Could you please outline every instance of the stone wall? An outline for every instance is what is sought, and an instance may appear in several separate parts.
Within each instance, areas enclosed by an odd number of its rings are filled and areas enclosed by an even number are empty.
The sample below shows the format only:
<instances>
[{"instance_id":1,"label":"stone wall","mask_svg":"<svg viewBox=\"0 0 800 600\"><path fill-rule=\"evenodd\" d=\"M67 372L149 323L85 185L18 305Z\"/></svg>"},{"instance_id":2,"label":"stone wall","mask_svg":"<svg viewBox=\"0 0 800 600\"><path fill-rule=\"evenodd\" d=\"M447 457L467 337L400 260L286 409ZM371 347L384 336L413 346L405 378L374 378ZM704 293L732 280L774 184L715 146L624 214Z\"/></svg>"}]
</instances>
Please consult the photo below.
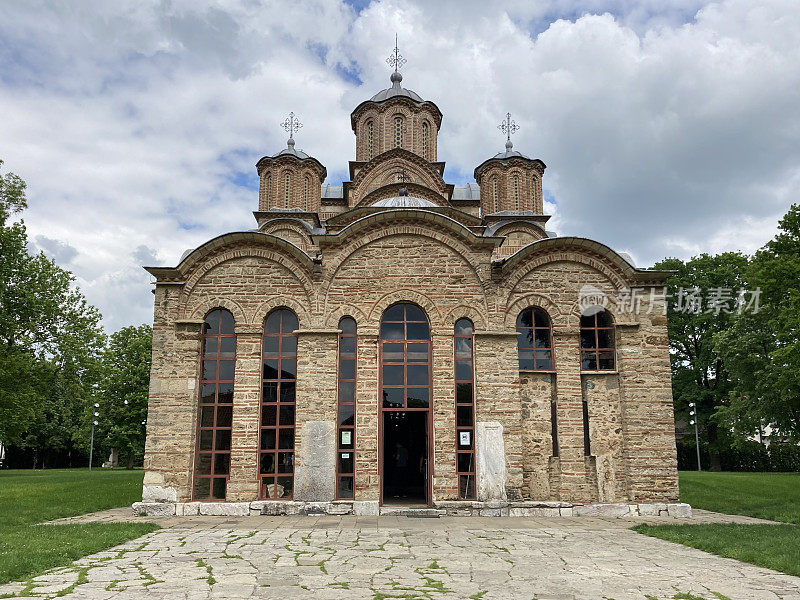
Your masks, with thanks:
<instances>
[{"instance_id":1,"label":"stone wall","mask_svg":"<svg viewBox=\"0 0 800 600\"><path fill-rule=\"evenodd\" d=\"M569 239L542 240L524 249L500 266L490 263L496 244L445 217L421 211L398 211L363 218L336 235L315 237L323 259L315 262L295 247L281 246L273 236L248 233L199 249L171 272L159 274L155 297L153 361L146 456L145 498L158 501L185 502L191 500L202 320L216 306L230 310L236 319L237 351L229 501L248 502L258 499L258 443L262 330L265 318L273 308L288 307L299 316L296 439L295 500L322 502L333 500L337 393L338 320L351 315L358 324L355 500L374 503L380 496L378 329L383 311L395 302L414 302L426 312L431 325L433 349L433 498L435 502L456 501L453 348L453 324L461 317L471 318L476 329L474 352L479 501L640 502L674 502L677 498L677 478L665 317L655 313L617 316L617 369L612 372L581 373L578 343L578 294L587 283L611 295L619 286L658 286L633 280L634 271L608 254ZM518 371L515 318L527 306L541 306L551 315L556 369L548 373ZM582 402L588 402L591 455L584 456ZM550 403L556 402L559 456L552 455Z\"/></svg>"}]
</instances>

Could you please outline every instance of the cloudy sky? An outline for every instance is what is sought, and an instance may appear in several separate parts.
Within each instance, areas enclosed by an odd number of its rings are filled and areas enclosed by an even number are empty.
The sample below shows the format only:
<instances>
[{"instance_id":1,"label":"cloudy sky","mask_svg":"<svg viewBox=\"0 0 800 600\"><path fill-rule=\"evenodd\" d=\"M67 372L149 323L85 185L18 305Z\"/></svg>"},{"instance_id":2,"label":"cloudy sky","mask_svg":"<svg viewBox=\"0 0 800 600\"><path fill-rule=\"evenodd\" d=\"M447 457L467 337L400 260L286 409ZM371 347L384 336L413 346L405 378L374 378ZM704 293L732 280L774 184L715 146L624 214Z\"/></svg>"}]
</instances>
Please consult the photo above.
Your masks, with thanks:
<instances>
[{"instance_id":1,"label":"cloudy sky","mask_svg":"<svg viewBox=\"0 0 800 600\"><path fill-rule=\"evenodd\" d=\"M257 199L256 160L285 146L286 133L277 125L293 110L304 122L296 144L328 167L328 183L340 184L355 150L348 114L360 102L389 85L388 57L397 31L405 58L403 85L436 102L444 114L439 150L448 183L470 183L474 166L503 148L504 138L496 127L508 110L520 127L514 148L546 162L545 186L552 228L561 234L586 235L631 254L639 265L648 266L663 257L732 250L754 251L774 234L777 221L800 192L800 3L796 0L670 0L547 0L507 2L354 1L159 0L69 1L6 0L0 4L0 159L28 182L30 208L24 215L32 243L74 272L87 298L101 309L108 328L153 321L149 277L140 265L175 265L183 251L223 232L252 228Z\"/></svg>"}]
</instances>

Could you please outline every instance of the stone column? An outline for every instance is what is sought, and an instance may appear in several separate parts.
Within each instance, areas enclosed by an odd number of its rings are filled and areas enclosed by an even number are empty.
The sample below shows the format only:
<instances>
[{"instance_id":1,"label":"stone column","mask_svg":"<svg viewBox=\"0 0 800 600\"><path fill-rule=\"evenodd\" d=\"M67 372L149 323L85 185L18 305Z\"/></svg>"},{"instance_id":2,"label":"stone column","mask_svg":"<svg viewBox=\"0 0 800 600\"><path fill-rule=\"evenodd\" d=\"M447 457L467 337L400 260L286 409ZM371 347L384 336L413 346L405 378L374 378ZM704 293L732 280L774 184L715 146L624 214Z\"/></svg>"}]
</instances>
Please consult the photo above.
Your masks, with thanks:
<instances>
[{"instance_id":1,"label":"stone column","mask_svg":"<svg viewBox=\"0 0 800 600\"><path fill-rule=\"evenodd\" d=\"M337 372L338 364L338 329L298 329L296 408L294 500L302 501L326 502L335 499L337 414L338 402L337 396L338 382Z\"/></svg>"},{"instance_id":2,"label":"stone column","mask_svg":"<svg viewBox=\"0 0 800 600\"><path fill-rule=\"evenodd\" d=\"M175 320L179 287L158 285L156 289L153 341L153 357L148 405L147 437L144 466L143 502L183 502L191 499L191 486L197 424L198 389L200 362L202 320Z\"/></svg>"},{"instance_id":3,"label":"stone column","mask_svg":"<svg viewBox=\"0 0 800 600\"><path fill-rule=\"evenodd\" d=\"M263 324L236 323L236 358L234 384L231 459L231 464L226 499L239 502L257 500L259 493L259 445L261 386L261 360Z\"/></svg>"},{"instance_id":4,"label":"stone column","mask_svg":"<svg viewBox=\"0 0 800 600\"><path fill-rule=\"evenodd\" d=\"M522 498L523 466L521 424L521 406L519 394L519 379L516 331L476 331L474 347L476 418L476 481L479 500L516 500Z\"/></svg>"},{"instance_id":5,"label":"stone column","mask_svg":"<svg viewBox=\"0 0 800 600\"><path fill-rule=\"evenodd\" d=\"M432 409L428 418L434 419L431 429L433 433L433 456L428 458L433 461L432 497L434 501L458 499L458 482L456 474L455 405L455 388L453 331L434 331L431 336L432 350Z\"/></svg>"},{"instance_id":6,"label":"stone column","mask_svg":"<svg viewBox=\"0 0 800 600\"><path fill-rule=\"evenodd\" d=\"M588 501L591 497L591 492L588 488L584 452L583 417L580 359L578 328L573 326L554 326L553 333L555 365L557 370L556 381L557 423L559 443L560 481L559 498L565 501Z\"/></svg>"},{"instance_id":7,"label":"stone column","mask_svg":"<svg viewBox=\"0 0 800 600\"><path fill-rule=\"evenodd\" d=\"M639 324L617 324L617 335L620 390L623 427L623 450L628 476L628 498L635 502L676 502L678 498L677 463L674 430L674 414L671 385L670 365L665 317L660 314L642 315Z\"/></svg>"},{"instance_id":8,"label":"stone column","mask_svg":"<svg viewBox=\"0 0 800 600\"><path fill-rule=\"evenodd\" d=\"M379 421L379 406L380 396L378 388L378 346L379 340L377 331L359 330L357 356L356 419L355 460L355 499L359 501L378 501L380 497L379 452L378 443Z\"/></svg>"}]
</instances>

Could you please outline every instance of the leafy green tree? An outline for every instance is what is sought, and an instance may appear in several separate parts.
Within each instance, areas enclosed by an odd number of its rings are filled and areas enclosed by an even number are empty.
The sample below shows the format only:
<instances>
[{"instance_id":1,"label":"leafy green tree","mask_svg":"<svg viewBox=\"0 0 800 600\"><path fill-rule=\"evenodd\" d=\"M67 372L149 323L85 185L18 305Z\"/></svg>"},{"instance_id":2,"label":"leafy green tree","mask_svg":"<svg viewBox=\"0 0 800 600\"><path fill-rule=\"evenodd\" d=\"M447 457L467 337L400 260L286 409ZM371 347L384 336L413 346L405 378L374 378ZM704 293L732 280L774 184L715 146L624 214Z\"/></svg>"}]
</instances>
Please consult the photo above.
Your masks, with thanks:
<instances>
[{"instance_id":1,"label":"leafy green tree","mask_svg":"<svg viewBox=\"0 0 800 600\"><path fill-rule=\"evenodd\" d=\"M720 409L720 416L728 426L744 436L759 433L766 424L773 425L781 436L800 442L800 205L794 204L779 224L779 233L754 256L747 270L746 276L748 288L761 290L759 312L745 311L733 321L730 328L715 335L715 349L730 371L733 384L728 405Z\"/></svg>"},{"instance_id":2,"label":"leafy green tree","mask_svg":"<svg viewBox=\"0 0 800 600\"><path fill-rule=\"evenodd\" d=\"M677 418L689 422L690 403L695 402L702 441L707 445L711 460L711 469L719 469L719 455L730 443L728 431L720 426L715 415L719 407L727 402L732 387L723 359L714 352L714 336L728 328L733 320L735 296L744 285L748 258L742 254L729 252L717 255L703 254L685 262L676 258L668 258L656 264L654 268L677 271L667 280L667 291L669 295L668 320L672 374L673 396ZM727 300L714 303L714 298Z\"/></svg>"},{"instance_id":3,"label":"leafy green tree","mask_svg":"<svg viewBox=\"0 0 800 600\"><path fill-rule=\"evenodd\" d=\"M25 183L13 173L0 175L0 440L24 447L46 446L69 451L76 438L75 414L82 414L87 390L97 378L96 362L104 342L99 312L88 304L78 289L73 286L74 276L41 253L31 255L27 249L27 234L23 221L12 218L26 208ZM54 415L62 415L73 427L58 426Z\"/></svg>"},{"instance_id":4,"label":"leafy green tree","mask_svg":"<svg viewBox=\"0 0 800 600\"><path fill-rule=\"evenodd\" d=\"M135 460L143 455L145 438L145 426L149 388L152 341L152 328L148 325L126 327L112 334L102 357L102 375L99 390L101 421L96 431L96 439L101 439L104 446L116 448L120 455L127 457L127 467L131 469Z\"/></svg>"}]
</instances>

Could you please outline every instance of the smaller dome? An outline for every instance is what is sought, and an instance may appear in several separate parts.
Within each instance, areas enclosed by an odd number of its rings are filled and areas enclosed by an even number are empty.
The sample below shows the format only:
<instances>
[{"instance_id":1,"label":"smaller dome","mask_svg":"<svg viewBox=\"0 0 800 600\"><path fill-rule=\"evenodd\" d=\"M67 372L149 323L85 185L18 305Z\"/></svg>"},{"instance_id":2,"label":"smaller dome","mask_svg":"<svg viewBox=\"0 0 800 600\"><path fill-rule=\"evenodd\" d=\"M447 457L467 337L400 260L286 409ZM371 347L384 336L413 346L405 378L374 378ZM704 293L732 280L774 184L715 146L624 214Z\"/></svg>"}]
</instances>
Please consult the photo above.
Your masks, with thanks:
<instances>
[{"instance_id":1,"label":"smaller dome","mask_svg":"<svg viewBox=\"0 0 800 600\"><path fill-rule=\"evenodd\" d=\"M439 206L431 201L426 199L404 195L381 199L371 206L378 207L401 208L413 208L436 207Z\"/></svg>"},{"instance_id":2,"label":"smaller dome","mask_svg":"<svg viewBox=\"0 0 800 600\"><path fill-rule=\"evenodd\" d=\"M513 144L509 139L505 145L507 151L496 154L492 159L506 159L516 157L528 159L530 158L526 156L517 151L513 151Z\"/></svg>"},{"instance_id":3,"label":"smaller dome","mask_svg":"<svg viewBox=\"0 0 800 600\"><path fill-rule=\"evenodd\" d=\"M292 137L287 140L287 148L284 149L277 153L271 156L274 158L284 155L291 155L296 157L300 159L306 159L311 157L309 155L301 151L295 150L295 141Z\"/></svg>"}]
</instances>

